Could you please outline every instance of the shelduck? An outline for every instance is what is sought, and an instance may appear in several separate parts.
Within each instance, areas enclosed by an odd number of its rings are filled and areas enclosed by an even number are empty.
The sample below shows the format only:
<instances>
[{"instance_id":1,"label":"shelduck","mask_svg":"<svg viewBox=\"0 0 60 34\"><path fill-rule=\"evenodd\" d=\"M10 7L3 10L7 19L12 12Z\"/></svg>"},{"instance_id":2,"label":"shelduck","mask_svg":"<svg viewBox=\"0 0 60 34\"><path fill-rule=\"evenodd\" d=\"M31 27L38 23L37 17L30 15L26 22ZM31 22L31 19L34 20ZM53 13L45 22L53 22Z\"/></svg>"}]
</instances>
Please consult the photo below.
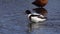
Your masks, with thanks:
<instances>
[{"instance_id":1,"label":"shelduck","mask_svg":"<svg viewBox=\"0 0 60 34\"><path fill-rule=\"evenodd\" d=\"M26 14L28 14L28 19L32 22L36 22L34 23L45 21L46 19L47 18L43 16L43 15L35 13L32 13L28 10L26 10Z\"/></svg>"}]
</instances>

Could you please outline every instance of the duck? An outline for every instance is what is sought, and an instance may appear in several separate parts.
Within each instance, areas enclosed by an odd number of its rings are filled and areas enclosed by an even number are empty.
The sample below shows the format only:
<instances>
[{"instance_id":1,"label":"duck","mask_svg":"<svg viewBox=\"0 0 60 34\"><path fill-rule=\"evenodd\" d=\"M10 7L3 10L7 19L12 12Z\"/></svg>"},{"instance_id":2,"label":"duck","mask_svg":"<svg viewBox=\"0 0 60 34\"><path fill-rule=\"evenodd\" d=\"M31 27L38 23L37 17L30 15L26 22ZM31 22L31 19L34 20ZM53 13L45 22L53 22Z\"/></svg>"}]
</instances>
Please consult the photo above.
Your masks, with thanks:
<instances>
[{"instance_id":1,"label":"duck","mask_svg":"<svg viewBox=\"0 0 60 34\"><path fill-rule=\"evenodd\" d=\"M48 13L46 9L44 8L34 8L33 11L39 14L42 14L43 16L47 16Z\"/></svg>"},{"instance_id":2,"label":"duck","mask_svg":"<svg viewBox=\"0 0 60 34\"><path fill-rule=\"evenodd\" d=\"M31 3L35 5L38 7L44 7L48 2L48 0L35 0L35 1Z\"/></svg>"},{"instance_id":3,"label":"duck","mask_svg":"<svg viewBox=\"0 0 60 34\"><path fill-rule=\"evenodd\" d=\"M42 15L35 13L31 13L30 10L26 10L26 14L28 14L28 19L32 22L36 23L45 21L46 19L47 18Z\"/></svg>"}]
</instances>

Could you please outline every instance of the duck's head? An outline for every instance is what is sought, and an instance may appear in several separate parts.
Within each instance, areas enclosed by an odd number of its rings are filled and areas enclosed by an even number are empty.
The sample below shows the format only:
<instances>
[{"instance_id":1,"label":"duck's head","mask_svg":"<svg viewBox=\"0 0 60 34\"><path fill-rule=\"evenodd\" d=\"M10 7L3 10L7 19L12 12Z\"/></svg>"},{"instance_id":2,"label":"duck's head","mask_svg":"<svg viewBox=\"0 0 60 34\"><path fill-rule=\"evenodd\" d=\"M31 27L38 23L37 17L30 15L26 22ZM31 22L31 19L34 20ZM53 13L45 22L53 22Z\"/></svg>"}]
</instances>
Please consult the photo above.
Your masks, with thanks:
<instances>
[{"instance_id":1,"label":"duck's head","mask_svg":"<svg viewBox=\"0 0 60 34\"><path fill-rule=\"evenodd\" d=\"M26 10L26 12L25 10L26 14L31 14L30 10Z\"/></svg>"}]
</instances>

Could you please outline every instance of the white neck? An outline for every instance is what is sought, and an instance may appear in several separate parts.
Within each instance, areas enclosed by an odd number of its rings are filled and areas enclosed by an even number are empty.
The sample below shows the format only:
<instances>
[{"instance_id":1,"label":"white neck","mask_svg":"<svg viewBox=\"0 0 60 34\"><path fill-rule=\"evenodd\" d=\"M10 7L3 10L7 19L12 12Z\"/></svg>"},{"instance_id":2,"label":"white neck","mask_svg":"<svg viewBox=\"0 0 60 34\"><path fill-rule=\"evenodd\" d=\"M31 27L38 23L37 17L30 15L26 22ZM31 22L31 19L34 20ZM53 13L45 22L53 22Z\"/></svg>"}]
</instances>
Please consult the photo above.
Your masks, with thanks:
<instances>
[{"instance_id":1,"label":"white neck","mask_svg":"<svg viewBox=\"0 0 60 34\"><path fill-rule=\"evenodd\" d=\"M28 16L29 17L31 14L28 15Z\"/></svg>"}]
</instances>

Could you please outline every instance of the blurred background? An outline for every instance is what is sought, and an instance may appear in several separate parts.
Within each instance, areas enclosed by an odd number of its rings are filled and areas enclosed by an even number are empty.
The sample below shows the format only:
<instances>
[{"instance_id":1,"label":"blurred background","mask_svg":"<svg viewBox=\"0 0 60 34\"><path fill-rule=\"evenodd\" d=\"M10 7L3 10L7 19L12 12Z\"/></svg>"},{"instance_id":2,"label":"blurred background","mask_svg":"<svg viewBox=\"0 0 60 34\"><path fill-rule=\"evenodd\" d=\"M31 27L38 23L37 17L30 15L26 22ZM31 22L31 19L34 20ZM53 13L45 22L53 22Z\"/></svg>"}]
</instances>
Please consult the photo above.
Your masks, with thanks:
<instances>
[{"instance_id":1,"label":"blurred background","mask_svg":"<svg viewBox=\"0 0 60 34\"><path fill-rule=\"evenodd\" d=\"M45 9L47 13L47 17L48 19L44 22L41 24L37 23L39 24L31 24L32 26L30 28L33 27L31 32L28 32L29 29L28 24L29 26L30 21L28 19L26 14L25 13L26 10L30 10L31 12L35 11L32 9L39 8L32 4L32 2L36 0L0 0L0 34L60 34L60 3L59 5L60 1L60 0L48 0L48 4L43 8Z\"/></svg>"}]
</instances>

